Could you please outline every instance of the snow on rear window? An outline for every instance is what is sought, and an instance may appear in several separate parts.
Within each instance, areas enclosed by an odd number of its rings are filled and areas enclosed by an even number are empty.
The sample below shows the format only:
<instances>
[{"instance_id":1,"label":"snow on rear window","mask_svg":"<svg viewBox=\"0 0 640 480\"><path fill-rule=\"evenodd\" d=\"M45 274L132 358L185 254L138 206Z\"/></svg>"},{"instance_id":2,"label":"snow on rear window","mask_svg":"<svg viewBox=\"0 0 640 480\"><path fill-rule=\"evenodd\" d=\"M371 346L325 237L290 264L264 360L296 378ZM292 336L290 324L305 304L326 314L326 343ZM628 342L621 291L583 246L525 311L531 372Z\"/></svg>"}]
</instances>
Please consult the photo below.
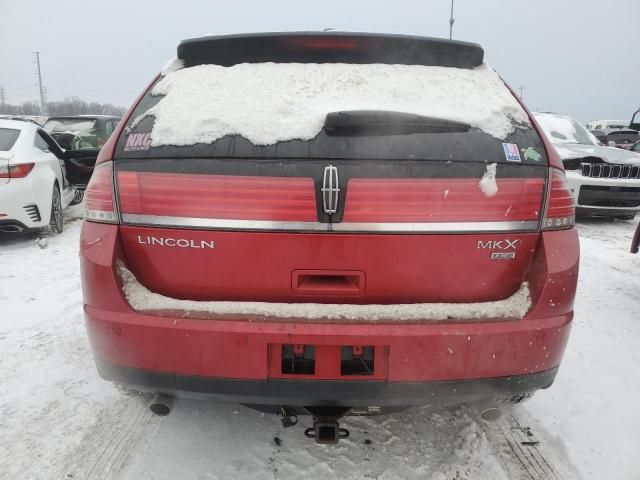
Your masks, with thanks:
<instances>
[{"instance_id":1,"label":"snow on rear window","mask_svg":"<svg viewBox=\"0 0 640 480\"><path fill-rule=\"evenodd\" d=\"M166 69L166 75L156 84L151 94L165 96L143 116L152 115L155 119L151 136L153 146L170 145L180 146L211 142L228 135L240 135L256 145L269 145L293 139L310 140L322 130L326 115L331 112L349 110L381 110L403 112L465 122L497 138L505 138L518 125L530 125L526 114L495 72L485 64L474 69L463 69L433 66L366 64L264 64L241 64L229 67L203 65L171 71L173 66Z\"/></svg>"},{"instance_id":2,"label":"snow on rear window","mask_svg":"<svg viewBox=\"0 0 640 480\"><path fill-rule=\"evenodd\" d=\"M175 315L184 312L185 316L189 316L189 312L198 312L213 315L233 315L277 318L293 318L303 320L343 320L373 322L391 321L402 322L461 320L474 320L505 318L523 318L531 307L530 289L527 282L522 283L518 291L507 299L489 302L467 303L427 303L384 305L374 305L294 303L211 301L195 301L170 298L150 291L137 280L133 273L119 261L117 266L127 300L134 310L146 312L170 312Z\"/></svg>"}]
</instances>

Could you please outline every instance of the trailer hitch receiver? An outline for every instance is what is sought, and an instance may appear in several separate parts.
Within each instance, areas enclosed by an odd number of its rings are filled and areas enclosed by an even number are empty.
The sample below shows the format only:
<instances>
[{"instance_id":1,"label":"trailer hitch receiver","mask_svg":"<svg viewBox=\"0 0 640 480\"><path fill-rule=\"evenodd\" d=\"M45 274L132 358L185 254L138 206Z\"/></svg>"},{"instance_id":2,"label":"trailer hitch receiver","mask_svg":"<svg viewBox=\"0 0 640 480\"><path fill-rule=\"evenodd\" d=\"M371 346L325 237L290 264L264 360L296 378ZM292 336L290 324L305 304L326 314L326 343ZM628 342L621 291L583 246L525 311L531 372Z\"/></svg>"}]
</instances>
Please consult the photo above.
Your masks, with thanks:
<instances>
[{"instance_id":1,"label":"trailer hitch receiver","mask_svg":"<svg viewBox=\"0 0 640 480\"><path fill-rule=\"evenodd\" d=\"M307 428L304 433L307 438L315 439L316 443L321 444L337 444L340 439L344 439L349 437L350 433L347 429L340 427L338 419L350 410L350 408L324 407L307 407L307 409L314 417L313 428Z\"/></svg>"}]
</instances>

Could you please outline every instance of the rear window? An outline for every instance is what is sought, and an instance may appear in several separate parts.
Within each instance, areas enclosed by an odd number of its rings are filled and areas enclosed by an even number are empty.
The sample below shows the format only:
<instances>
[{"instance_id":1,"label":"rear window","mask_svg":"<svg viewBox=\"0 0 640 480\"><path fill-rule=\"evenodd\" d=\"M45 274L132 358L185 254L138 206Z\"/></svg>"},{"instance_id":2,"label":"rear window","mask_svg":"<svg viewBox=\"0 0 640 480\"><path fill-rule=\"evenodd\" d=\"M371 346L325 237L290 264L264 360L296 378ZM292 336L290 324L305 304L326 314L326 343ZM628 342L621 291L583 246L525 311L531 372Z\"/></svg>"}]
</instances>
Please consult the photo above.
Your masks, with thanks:
<instances>
[{"instance_id":1,"label":"rear window","mask_svg":"<svg viewBox=\"0 0 640 480\"><path fill-rule=\"evenodd\" d=\"M0 128L0 151L9 151L13 147L17 140L20 134L20 130L14 129Z\"/></svg>"},{"instance_id":2,"label":"rear window","mask_svg":"<svg viewBox=\"0 0 640 480\"><path fill-rule=\"evenodd\" d=\"M613 141L617 143L635 143L639 138L639 134L632 132L612 132L608 134L608 140Z\"/></svg>"},{"instance_id":3,"label":"rear window","mask_svg":"<svg viewBox=\"0 0 640 480\"><path fill-rule=\"evenodd\" d=\"M213 64L176 61L167 68L138 105L116 147L116 157L150 157L347 158L424 159L482 161L521 161L520 151L528 151L536 162L544 161L544 149L524 110L497 74L485 64L457 67L427 64L345 63L295 63L259 62L235 64L225 57L225 65Z\"/></svg>"}]
</instances>

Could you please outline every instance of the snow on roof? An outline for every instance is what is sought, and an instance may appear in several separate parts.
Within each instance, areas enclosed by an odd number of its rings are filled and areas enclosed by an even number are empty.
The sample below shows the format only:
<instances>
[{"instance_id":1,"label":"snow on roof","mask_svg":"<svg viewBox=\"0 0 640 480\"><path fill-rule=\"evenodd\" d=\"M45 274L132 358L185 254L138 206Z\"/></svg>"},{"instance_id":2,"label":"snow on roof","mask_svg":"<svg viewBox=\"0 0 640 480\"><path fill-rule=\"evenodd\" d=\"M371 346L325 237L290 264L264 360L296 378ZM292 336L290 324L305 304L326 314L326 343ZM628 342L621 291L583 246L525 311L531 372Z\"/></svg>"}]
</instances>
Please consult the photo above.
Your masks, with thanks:
<instances>
[{"instance_id":1,"label":"snow on roof","mask_svg":"<svg viewBox=\"0 0 640 480\"><path fill-rule=\"evenodd\" d=\"M161 70L161 76L165 76L168 74L181 69L184 68L184 61L175 57L174 57L165 64Z\"/></svg>"},{"instance_id":2,"label":"snow on roof","mask_svg":"<svg viewBox=\"0 0 640 480\"><path fill-rule=\"evenodd\" d=\"M524 282L518 291L507 299L489 302L467 303L430 303L375 305L292 303L211 301L198 301L175 299L151 292L136 279L135 275L118 261L118 272L123 284L123 290L129 303L134 310L150 312L171 311L173 315L178 311L183 311L188 317L188 312L196 312L214 315L234 315L255 317L288 318L311 320L340 320L374 322L389 321L401 322L444 321L453 318L457 320L474 320L504 318L523 318L531 307L531 301L528 283Z\"/></svg>"},{"instance_id":3,"label":"snow on roof","mask_svg":"<svg viewBox=\"0 0 640 480\"><path fill-rule=\"evenodd\" d=\"M327 113L348 110L380 110L404 112L465 122L498 138L504 138L519 124L530 125L527 115L496 73L485 64L473 69L411 65L363 64L306 64L284 63L241 64L230 67L202 65L174 70L180 66L171 61L163 71L164 76L152 90L152 95L164 95L162 99L144 115L154 115L155 121L151 135L153 145L187 145L212 142L227 135L241 135L257 145L269 145L293 139L309 140L321 132Z\"/></svg>"}]
</instances>

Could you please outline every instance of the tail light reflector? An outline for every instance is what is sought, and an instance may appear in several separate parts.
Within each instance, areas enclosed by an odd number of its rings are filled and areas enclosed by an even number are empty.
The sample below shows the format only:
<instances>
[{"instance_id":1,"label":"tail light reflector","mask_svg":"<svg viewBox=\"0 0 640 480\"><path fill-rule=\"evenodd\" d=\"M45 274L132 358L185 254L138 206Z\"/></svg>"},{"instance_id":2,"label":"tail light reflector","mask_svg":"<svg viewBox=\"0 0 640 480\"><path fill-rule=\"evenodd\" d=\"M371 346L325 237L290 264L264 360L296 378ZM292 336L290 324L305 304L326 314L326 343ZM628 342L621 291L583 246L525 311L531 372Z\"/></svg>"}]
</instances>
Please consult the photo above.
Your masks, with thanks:
<instances>
[{"instance_id":1,"label":"tail light reflector","mask_svg":"<svg viewBox=\"0 0 640 480\"><path fill-rule=\"evenodd\" d=\"M18 164L6 166L0 166L0 178L24 178L31 172L35 165L35 163L24 163L22 164Z\"/></svg>"},{"instance_id":2,"label":"tail light reflector","mask_svg":"<svg viewBox=\"0 0 640 480\"><path fill-rule=\"evenodd\" d=\"M113 163L109 161L99 165L95 168L86 190L84 198L85 204L85 218L92 221L106 223L117 223L117 217L114 206L113 195Z\"/></svg>"},{"instance_id":3,"label":"tail light reflector","mask_svg":"<svg viewBox=\"0 0 640 480\"><path fill-rule=\"evenodd\" d=\"M217 219L315 222L317 218L314 185L312 178L297 178L168 173L119 171L118 176L118 190L121 212L127 214Z\"/></svg>"},{"instance_id":4,"label":"tail light reflector","mask_svg":"<svg viewBox=\"0 0 640 480\"><path fill-rule=\"evenodd\" d=\"M549 194L546 213L543 223L543 230L555 230L572 228L575 224L575 211L573 195L567 181L564 173L559 170L551 168L550 171L550 181Z\"/></svg>"},{"instance_id":5,"label":"tail light reflector","mask_svg":"<svg viewBox=\"0 0 640 480\"><path fill-rule=\"evenodd\" d=\"M442 222L468 221L476 222L539 221L544 187L544 180L540 178L505 178L496 180L497 194L487 197L478 185L478 178L452 178L386 179L351 179L348 184L347 195L345 205L344 222Z\"/></svg>"}]
</instances>

